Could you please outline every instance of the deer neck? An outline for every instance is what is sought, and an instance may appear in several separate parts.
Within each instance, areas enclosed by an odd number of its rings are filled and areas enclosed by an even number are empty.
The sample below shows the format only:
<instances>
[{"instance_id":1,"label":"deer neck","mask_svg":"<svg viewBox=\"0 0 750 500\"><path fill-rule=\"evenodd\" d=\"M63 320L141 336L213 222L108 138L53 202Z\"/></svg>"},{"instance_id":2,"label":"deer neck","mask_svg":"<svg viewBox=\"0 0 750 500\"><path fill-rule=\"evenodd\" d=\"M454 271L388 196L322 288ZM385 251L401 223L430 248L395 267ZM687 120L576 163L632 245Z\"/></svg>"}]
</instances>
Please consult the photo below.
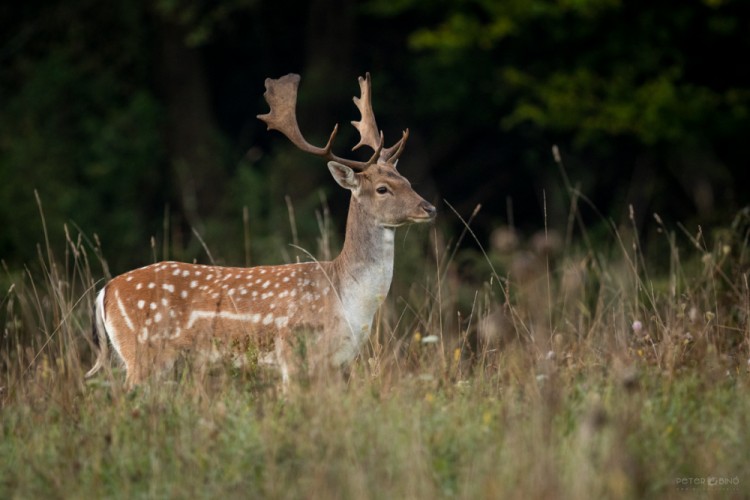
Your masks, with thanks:
<instances>
[{"instance_id":1,"label":"deer neck","mask_svg":"<svg viewBox=\"0 0 750 500\"><path fill-rule=\"evenodd\" d=\"M356 285L360 288L364 287L371 295L386 295L392 280L394 260L394 243L395 229L381 226L375 223L371 215L367 214L356 196L352 196L348 214L344 244L341 253L336 259L336 266L342 286Z\"/></svg>"},{"instance_id":2,"label":"deer neck","mask_svg":"<svg viewBox=\"0 0 750 500\"><path fill-rule=\"evenodd\" d=\"M374 223L372 216L366 213L356 196L352 196L349 209L344 243L341 253L334 261L334 267L337 275L342 308L350 329L354 337L361 342L369 333L373 318L378 308L385 298L391 285L394 262L394 243L395 229L381 226Z\"/></svg>"}]
</instances>

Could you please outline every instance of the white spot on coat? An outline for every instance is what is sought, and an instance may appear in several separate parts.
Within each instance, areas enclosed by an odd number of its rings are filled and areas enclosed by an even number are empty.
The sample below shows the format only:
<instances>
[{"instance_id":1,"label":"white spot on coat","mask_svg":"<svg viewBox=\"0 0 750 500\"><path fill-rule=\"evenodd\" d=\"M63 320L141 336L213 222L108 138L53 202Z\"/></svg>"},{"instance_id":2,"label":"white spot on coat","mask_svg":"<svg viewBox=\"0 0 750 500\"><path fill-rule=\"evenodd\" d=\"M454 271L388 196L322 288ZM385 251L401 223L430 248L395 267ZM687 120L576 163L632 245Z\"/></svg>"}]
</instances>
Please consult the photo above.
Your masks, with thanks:
<instances>
[{"instance_id":1,"label":"white spot on coat","mask_svg":"<svg viewBox=\"0 0 750 500\"><path fill-rule=\"evenodd\" d=\"M141 343L145 343L148 339L149 333L147 328L143 328L141 332L138 336L138 341Z\"/></svg>"},{"instance_id":2,"label":"white spot on coat","mask_svg":"<svg viewBox=\"0 0 750 500\"><path fill-rule=\"evenodd\" d=\"M287 326L289 320L287 316L282 316L275 319L274 322L277 328L282 328L286 326Z\"/></svg>"}]
</instances>

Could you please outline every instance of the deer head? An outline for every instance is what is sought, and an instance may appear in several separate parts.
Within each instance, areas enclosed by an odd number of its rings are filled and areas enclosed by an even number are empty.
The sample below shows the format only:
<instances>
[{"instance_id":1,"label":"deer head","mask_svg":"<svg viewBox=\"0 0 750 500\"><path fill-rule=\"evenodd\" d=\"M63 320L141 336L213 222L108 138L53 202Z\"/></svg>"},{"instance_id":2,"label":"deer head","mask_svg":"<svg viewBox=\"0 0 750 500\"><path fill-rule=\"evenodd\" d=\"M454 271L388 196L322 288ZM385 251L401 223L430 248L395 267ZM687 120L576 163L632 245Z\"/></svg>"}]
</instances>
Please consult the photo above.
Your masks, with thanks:
<instances>
[{"instance_id":1,"label":"deer head","mask_svg":"<svg viewBox=\"0 0 750 500\"><path fill-rule=\"evenodd\" d=\"M359 78L361 96L352 98L361 114L361 120L351 122L360 134L360 140L352 150L368 145L374 153L367 162L362 162L339 157L332 152L332 146L338 131L338 123L334 127L326 145L322 148L311 145L300 132L295 113L300 75L290 74L278 79L265 79L266 91L264 95L271 109L269 113L257 116L271 129L280 131L301 150L329 160L328 167L337 183L344 188L351 191L353 202L359 205L375 224L385 227L396 227L409 223L427 222L433 220L436 214L435 208L416 193L407 179L398 172L396 166L409 135L408 129L403 131L401 139L391 147L385 148L383 135L377 126L372 106L370 76L368 72L364 78Z\"/></svg>"}]
</instances>

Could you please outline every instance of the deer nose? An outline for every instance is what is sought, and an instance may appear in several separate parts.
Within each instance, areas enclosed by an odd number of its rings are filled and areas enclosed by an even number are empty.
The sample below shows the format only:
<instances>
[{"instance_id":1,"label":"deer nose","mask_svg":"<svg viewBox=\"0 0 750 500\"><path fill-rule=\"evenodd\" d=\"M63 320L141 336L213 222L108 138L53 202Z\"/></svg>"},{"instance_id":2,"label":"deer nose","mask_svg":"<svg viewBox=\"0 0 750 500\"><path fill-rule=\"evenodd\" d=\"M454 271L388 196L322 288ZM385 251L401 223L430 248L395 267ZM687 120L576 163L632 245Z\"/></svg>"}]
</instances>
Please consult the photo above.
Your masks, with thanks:
<instances>
[{"instance_id":1,"label":"deer nose","mask_svg":"<svg viewBox=\"0 0 750 500\"><path fill-rule=\"evenodd\" d=\"M436 215L436 208L432 205L426 201L422 201L420 204L420 208L429 216L427 217L434 218Z\"/></svg>"}]
</instances>

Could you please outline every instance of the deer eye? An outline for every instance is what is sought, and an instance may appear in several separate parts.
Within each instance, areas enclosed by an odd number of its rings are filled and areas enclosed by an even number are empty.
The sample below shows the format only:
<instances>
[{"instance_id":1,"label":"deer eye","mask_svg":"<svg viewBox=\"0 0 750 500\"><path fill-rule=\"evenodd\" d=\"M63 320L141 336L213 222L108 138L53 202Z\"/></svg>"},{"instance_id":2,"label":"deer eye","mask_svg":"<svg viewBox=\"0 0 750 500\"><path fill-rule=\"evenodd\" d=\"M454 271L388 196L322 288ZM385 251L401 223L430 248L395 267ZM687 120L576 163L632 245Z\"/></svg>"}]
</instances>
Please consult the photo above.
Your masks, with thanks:
<instances>
[{"instance_id":1,"label":"deer eye","mask_svg":"<svg viewBox=\"0 0 750 500\"><path fill-rule=\"evenodd\" d=\"M388 188L385 186L380 186L376 188L376 192L379 194L384 194L388 193Z\"/></svg>"}]
</instances>

